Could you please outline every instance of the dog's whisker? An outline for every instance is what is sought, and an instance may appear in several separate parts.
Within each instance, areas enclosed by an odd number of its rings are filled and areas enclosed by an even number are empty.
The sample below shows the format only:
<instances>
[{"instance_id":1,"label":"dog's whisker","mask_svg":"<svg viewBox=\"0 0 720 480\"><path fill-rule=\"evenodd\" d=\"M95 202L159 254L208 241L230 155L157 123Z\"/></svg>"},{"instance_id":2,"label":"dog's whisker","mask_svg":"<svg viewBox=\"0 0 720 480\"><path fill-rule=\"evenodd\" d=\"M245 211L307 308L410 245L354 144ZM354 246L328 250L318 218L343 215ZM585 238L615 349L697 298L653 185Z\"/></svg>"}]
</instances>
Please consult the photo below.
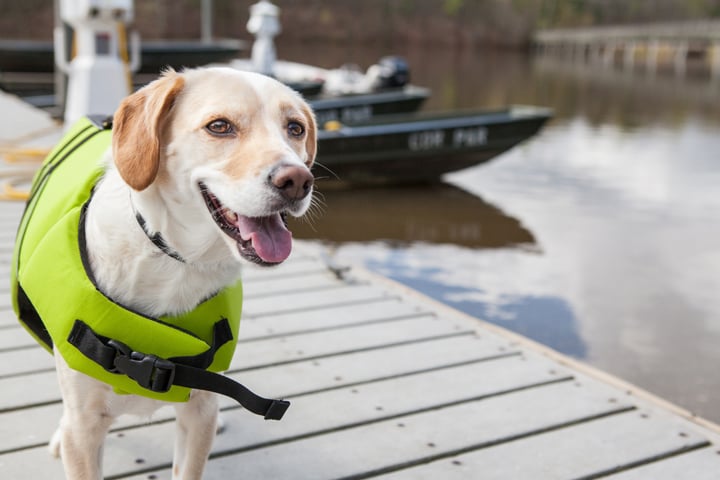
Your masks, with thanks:
<instances>
[{"instance_id":1,"label":"dog's whisker","mask_svg":"<svg viewBox=\"0 0 720 480\"><path fill-rule=\"evenodd\" d=\"M319 201L311 204L311 205L308 211L308 215L307 222L312 226L314 222L318 220L325 212L327 206L323 202Z\"/></svg>"},{"instance_id":2,"label":"dog's whisker","mask_svg":"<svg viewBox=\"0 0 720 480\"><path fill-rule=\"evenodd\" d=\"M333 177L337 180L340 180L340 177L331 169L325 165L321 163L316 161L315 164L316 165L324 169L325 170Z\"/></svg>"},{"instance_id":3,"label":"dog's whisker","mask_svg":"<svg viewBox=\"0 0 720 480\"><path fill-rule=\"evenodd\" d=\"M317 196L313 196L313 197L311 201L310 208L312 210L319 210L321 214L322 212L327 206L323 194L318 192Z\"/></svg>"},{"instance_id":4,"label":"dog's whisker","mask_svg":"<svg viewBox=\"0 0 720 480\"><path fill-rule=\"evenodd\" d=\"M316 208L314 205L311 209L310 208L304 217L303 216L303 221L304 221L309 224L313 224L323 213L322 209L320 208Z\"/></svg>"},{"instance_id":5,"label":"dog's whisker","mask_svg":"<svg viewBox=\"0 0 720 480\"><path fill-rule=\"evenodd\" d=\"M323 194L319 192L315 191L310 204L307 211L302 217L298 218L298 221L302 222L308 225L315 231L314 223L323 215L326 205L323 198Z\"/></svg>"},{"instance_id":6,"label":"dog's whisker","mask_svg":"<svg viewBox=\"0 0 720 480\"><path fill-rule=\"evenodd\" d=\"M312 203L318 202L320 203L325 204L325 197L324 193L318 190L313 191L313 196L311 202Z\"/></svg>"},{"instance_id":7,"label":"dog's whisker","mask_svg":"<svg viewBox=\"0 0 720 480\"><path fill-rule=\"evenodd\" d=\"M317 233L317 231L315 227L315 223L317 219L315 213L309 213L299 219L299 221L306 225L307 225L311 228L313 232Z\"/></svg>"}]
</instances>

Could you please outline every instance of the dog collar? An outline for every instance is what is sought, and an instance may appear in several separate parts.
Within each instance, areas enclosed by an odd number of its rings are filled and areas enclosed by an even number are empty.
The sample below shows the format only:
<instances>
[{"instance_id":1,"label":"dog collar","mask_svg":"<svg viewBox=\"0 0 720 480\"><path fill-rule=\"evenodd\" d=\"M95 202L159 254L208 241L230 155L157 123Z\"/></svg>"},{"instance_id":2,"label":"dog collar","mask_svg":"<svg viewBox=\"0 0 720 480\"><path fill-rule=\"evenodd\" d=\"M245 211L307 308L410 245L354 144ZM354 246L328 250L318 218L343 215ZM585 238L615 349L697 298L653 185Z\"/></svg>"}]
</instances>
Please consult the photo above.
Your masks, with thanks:
<instances>
[{"instance_id":1,"label":"dog collar","mask_svg":"<svg viewBox=\"0 0 720 480\"><path fill-rule=\"evenodd\" d=\"M133 205L133 209L135 213L135 217L138 223L149 240L159 249L168 256L182 263L186 263L185 259L177 251L170 247L160 232L153 233L150 231L146 221L140 212Z\"/></svg>"}]
</instances>

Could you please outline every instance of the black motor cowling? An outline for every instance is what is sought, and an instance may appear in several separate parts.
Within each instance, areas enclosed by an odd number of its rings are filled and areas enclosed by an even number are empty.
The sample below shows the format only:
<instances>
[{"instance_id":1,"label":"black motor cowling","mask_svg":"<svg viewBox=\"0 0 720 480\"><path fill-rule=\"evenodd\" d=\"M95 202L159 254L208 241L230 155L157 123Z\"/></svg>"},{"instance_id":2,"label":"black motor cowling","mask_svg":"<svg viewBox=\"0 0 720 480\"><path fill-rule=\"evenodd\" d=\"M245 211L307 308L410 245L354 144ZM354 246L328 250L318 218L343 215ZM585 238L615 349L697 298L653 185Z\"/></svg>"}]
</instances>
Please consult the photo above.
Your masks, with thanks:
<instances>
[{"instance_id":1,"label":"black motor cowling","mask_svg":"<svg viewBox=\"0 0 720 480\"><path fill-rule=\"evenodd\" d=\"M408 84L410 79L410 72L408 64L404 58L397 56L387 56L380 59L377 65L379 72L377 79L379 88L393 88L402 87Z\"/></svg>"}]
</instances>

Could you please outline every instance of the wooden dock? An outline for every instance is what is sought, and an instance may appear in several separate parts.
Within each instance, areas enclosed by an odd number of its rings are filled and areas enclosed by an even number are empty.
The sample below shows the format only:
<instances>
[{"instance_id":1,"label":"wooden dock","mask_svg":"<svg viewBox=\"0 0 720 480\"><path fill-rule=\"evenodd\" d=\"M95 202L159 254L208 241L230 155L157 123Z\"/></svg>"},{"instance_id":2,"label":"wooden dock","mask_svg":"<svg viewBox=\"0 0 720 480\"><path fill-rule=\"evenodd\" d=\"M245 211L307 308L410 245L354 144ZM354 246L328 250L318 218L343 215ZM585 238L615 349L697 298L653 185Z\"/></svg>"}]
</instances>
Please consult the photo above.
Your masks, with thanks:
<instances>
[{"instance_id":1,"label":"wooden dock","mask_svg":"<svg viewBox=\"0 0 720 480\"><path fill-rule=\"evenodd\" d=\"M720 21L714 19L660 22L636 24L599 26L540 30L533 36L533 43L537 52L562 58L578 63L587 62L611 67L618 63L631 72L640 61L646 71L653 73L662 65L673 67L676 74L685 75L690 60L698 61L709 70L713 79L720 75Z\"/></svg>"},{"instance_id":2,"label":"wooden dock","mask_svg":"<svg viewBox=\"0 0 720 480\"><path fill-rule=\"evenodd\" d=\"M720 429L641 391L511 333L469 317L358 267L346 270L327 265L316 245L301 243L289 261L276 269L248 270L245 276L245 309L240 342L229 374L264 396L288 398L293 404L282 422L266 422L222 398L224 432L216 438L206 479L357 479L378 477L400 479L658 479L720 480ZM61 463L48 454L47 444L58 423L62 409L52 359L18 324L10 306L8 281L0 282L0 480L63 479ZM120 418L108 438L104 457L106 479L170 479L174 430L171 407L148 419ZM0 118L0 149L52 145L60 130L50 119L0 91L0 110L11 113ZM8 279L14 235L23 207L21 202L0 202L0 275ZM2 167L6 177L15 167Z\"/></svg>"},{"instance_id":3,"label":"wooden dock","mask_svg":"<svg viewBox=\"0 0 720 480\"><path fill-rule=\"evenodd\" d=\"M720 436L713 425L689 417L619 382L608 379L543 348L454 311L359 268L340 270L327 266L313 246L301 243L287 264L278 268L249 270L245 276L246 302L239 346L229 374L264 395L288 398L293 404L282 422L267 422L238 408L231 400L221 400L226 430L217 437L206 473L206 479L336 479L340 478L445 479L709 479L720 479ZM60 418L61 405L51 357L17 325L5 287L0 302L0 479L63 479L61 463L49 455L46 446ZM173 439L172 409L163 409L149 422L123 417L112 430L105 450L105 474L108 479L170 479ZM22 209L21 203L0 202L0 272L7 278L14 231Z\"/></svg>"}]
</instances>

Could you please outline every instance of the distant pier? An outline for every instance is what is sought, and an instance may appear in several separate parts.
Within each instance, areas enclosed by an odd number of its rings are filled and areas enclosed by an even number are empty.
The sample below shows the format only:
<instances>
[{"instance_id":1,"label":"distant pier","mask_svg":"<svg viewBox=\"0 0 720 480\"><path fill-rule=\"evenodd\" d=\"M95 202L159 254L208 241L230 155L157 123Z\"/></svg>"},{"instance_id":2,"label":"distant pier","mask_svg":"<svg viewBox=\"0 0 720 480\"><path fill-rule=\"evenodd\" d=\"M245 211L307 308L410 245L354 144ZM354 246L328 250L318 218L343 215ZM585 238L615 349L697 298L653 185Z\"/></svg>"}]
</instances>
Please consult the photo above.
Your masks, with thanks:
<instances>
[{"instance_id":1,"label":"distant pier","mask_svg":"<svg viewBox=\"0 0 720 480\"><path fill-rule=\"evenodd\" d=\"M720 78L720 20L694 21L579 28L541 30L536 33L534 39L534 47L539 54L563 58L575 62L591 63L612 66L619 65L628 70L643 68L652 74L660 68L671 68L679 75L684 75L690 61L701 64L709 70L713 78Z\"/></svg>"}]
</instances>

